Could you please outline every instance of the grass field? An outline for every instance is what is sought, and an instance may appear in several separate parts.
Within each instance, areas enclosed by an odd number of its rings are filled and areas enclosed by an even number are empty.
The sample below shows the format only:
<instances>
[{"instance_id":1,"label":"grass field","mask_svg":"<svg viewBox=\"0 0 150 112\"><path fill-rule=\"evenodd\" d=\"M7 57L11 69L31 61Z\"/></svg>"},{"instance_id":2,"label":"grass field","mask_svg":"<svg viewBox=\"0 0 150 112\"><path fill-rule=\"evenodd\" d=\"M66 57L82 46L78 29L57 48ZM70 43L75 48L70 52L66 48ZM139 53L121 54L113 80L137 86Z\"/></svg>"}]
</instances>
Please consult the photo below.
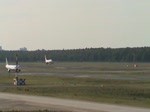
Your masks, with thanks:
<instances>
[{"instance_id":1,"label":"grass field","mask_svg":"<svg viewBox=\"0 0 150 112\"><path fill-rule=\"evenodd\" d=\"M52 65L46 65L42 63L39 62L35 63L22 63L22 74L18 78L25 78L27 82L27 86L12 86L13 83L14 73L8 74L2 65L0 68L1 72L0 71L1 76L0 81L0 92L8 92L22 94L27 94L47 96L74 99L85 100L97 102L111 103L115 104L124 105L138 106L145 107L150 107L150 78L149 80L150 72L150 63L138 63L138 67L134 68L133 63L99 63L89 62L75 63L57 62ZM124 76L130 77L131 76L135 76L139 77L141 75L149 78L142 80L134 80L118 79L100 78L80 77L58 76L53 75L53 76L46 75L43 73L56 74L54 73L65 74L79 74L84 75L88 74L95 75L95 74L99 75L106 74ZM23 73L30 73L30 75L24 75ZM126 65L128 64L128 68Z\"/></svg>"}]
</instances>

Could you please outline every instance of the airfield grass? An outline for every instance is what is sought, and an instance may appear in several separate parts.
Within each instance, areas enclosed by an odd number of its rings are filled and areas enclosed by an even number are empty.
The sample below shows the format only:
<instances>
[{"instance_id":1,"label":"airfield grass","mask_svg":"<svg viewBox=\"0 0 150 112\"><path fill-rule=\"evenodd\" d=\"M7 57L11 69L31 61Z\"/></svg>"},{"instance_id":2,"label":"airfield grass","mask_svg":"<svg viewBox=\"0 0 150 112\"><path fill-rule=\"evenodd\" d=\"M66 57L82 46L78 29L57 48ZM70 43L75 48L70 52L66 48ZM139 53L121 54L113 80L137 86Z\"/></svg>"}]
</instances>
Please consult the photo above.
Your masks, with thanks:
<instances>
[{"instance_id":1,"label":"airfield grass","mask_svg":"<svg viewBox=\"0 0 150 112\"><path fill-rule=\"evenodd\" d=\"M68 74L72 73L85 74L98 74L100 75L104 73L126 75L136 75L138 76L142 74L147 76L150 75L149 68L150 64L146 63L140 63L138 68L132 68L134 67L128 68L126 67L126 63L92 63L88 62L90 63L59 63L49 66L43 65L42 67L41 63L24 63L25 69L24 71L28 71L31 75L20 75L19 78L25 78L28 85L24 86L11 86L13 81L14 75L2 74L1 73L0 84L1 88L0 89L1 92L6 92L22 94L23 94L46 96L63 98L74 99L91 101L95 102L108 103L123 105L146 107L150 108L150 80L135 80L113 79L102 79L96 78L80 77L51 76L49 76L42 74L42 73L46 72L51 73L64 73ZM41 73L41 75L32 74L33 70L37 71L36 72L36 73L40 72ZM31 66L34 66L32 70ZM131 62L131 64L129 66L133 64ZM5 86L7 87L2 87Z\"/></svg>"},{"instance_id":2,"label":"airfield grass","mask_svg":"<svg viewBox=\"0 0 150 112\"><path fill-rule=\"evenodd\" d=\"M20 78L22 77L26 77L28 84L25 86L15 86L3 88L0 89L1 92L6 92L22 94L36 95L47 96L63 98L74 99L84 100L98 102L110 103L122 105L130 105L135 106L150 107L150 81L141 81L133 80L127 81L129 80L100 79L80 78L62 77L48 76L42 77L44 76L20 76ZM5 84L3 85L10 84L11 86L12 80L7 81L8 77L11 79L14 77L10 76L6 76L7 75L3 76L3 82L1 79L0 82L1 83ZM8 82L10 83L6 83L6 81Z\"/></svg>"}]
</instances>

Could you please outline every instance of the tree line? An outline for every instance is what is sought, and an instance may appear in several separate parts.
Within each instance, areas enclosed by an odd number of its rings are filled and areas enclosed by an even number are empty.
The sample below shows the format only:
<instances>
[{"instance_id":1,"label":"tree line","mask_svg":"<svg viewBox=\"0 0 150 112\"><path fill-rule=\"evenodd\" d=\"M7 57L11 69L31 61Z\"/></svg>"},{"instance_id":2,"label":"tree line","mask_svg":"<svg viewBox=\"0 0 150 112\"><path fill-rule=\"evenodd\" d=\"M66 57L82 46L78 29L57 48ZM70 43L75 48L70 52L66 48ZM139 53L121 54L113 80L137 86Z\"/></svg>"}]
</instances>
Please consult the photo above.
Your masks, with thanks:
<instances>
[{"instance_id":1,"label":"tree line","mask_svg":"<svg viewBox=\"0 0 150 112\"><path fill-rule=\"evenodd\" d=\"M9 61L15 61L15 57L17 53L19 61L26 62L35 62L40 61L38 62L44 61L44 55L46 55L48 59L49 58L50 58L55 61L59 61L74 62L150 62L150 47L142 47L138 48L91 48L79 49L61 50L44 50L26 51L0 51L0 61L4 63L6 56Z\"/></svg>"}]
</instances>

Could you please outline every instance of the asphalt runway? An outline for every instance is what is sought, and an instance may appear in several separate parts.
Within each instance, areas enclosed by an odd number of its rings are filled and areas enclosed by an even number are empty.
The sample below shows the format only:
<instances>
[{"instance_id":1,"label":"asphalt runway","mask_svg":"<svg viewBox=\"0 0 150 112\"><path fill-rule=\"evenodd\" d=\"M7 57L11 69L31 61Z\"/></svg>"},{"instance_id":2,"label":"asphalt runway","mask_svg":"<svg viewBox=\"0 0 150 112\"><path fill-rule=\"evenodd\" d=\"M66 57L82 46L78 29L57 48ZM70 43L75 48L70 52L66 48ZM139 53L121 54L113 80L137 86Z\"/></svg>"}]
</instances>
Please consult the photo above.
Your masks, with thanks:
<instances>
[{"instance_id":1,"label":"asphalt runway","mask_svg":"<svg viewBox=\"0 0 150 112\"><path fill-rule=\"evenodd\" d=\"M106 104L96 103L92 102L75 100L63 99L49 97L33 96L25 95L21 95L6 93L0 93L0 110L8 111L9 110L28 110L26 111L33 110L52 110L64 112L150 112L150 109L146 108L131 107L127 106L122 106Z\"/></svg>"},{"instance_id":2,"label":"asphalt runway","mask_svg":"<svg viewBox=\"0 0 150 112\"><path fill-rule=\"evenodd\" d=\"M39 66L36 62L35 66L31 66L30 64L21 65L23 66L22 71L18 74L21 75L35 75L52 76L59 76L74 77L78 77L83 78L87 77L92 78L111 79L117 79L134 80L150 80L150 72L149 65L141 65L141 63L139 63L139 67L135 68L134 69L132 64L130 64L130 67L127 68L125 63L122 65L121 63L115 64L112 63L107 65L107 63L102 63L107 67L101 67L101 62L100 64L96 63L93 66L91 63L91 66L87 66L83 64L80 64L80 63L76 65L77 64L69 65L61 65L61 63L59 67L59 63L52 66L48 66L44 64L40 64ZM2 69L2 71L0 71L0 74L3 74L14 75L14 73L7 73L7 71ZM35 72L33 71L30 73L29 71L23 72L26 70L31 69L31 67L36 70ZM78 73L72 73L66 72L68 70L79 71ZM54 69L57 71L53 72L48 72L48 69ZM87 71L88 70L88 74L86 74L87 72L83 73L85 74L79 74L81 73L79 72L83 70L83 71ZM66 73L61 72L61 70L65 70L65 72ZM114 66L116 67L112 69L112 66ZM43 72L40 71L44 70L43 71ZM58 73L56 72L59 71ZM137 75L132 75L135 74ZM132 65L132 68L131 66ZM118 68L119 67L121 68Z\"/></svg>"},{"instance_id":3,"label":"asphalt runway","mask_svg":"<svg viewBox=\"0 0 150 112\"><path fill-rule=\"evenodd\" d=\"M49 76L58 76L71 77L75 77L86 78L90 77L88 78L93 78L108 79L117 79L132 80L150 80L150 75L130 75L126 74L128 75L124 74L123 75L119 74L107 74L109 73L105 74L73 74L67 73L69 74L65 73L19 73L19 75L34 75Z\"/></svg>"}]
</instances>

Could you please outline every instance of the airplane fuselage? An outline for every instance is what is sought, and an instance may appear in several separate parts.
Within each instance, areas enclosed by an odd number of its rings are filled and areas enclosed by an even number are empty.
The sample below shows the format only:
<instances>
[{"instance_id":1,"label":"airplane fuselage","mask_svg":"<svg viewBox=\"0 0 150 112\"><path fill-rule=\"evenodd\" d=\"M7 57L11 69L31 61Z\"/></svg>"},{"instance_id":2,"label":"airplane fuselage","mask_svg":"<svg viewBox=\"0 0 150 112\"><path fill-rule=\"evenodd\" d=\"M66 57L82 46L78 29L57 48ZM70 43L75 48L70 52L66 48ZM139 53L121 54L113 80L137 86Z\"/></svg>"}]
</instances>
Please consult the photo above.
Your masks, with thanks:
<instances>
[{"instance_id":1,"label":"airplane fuselage","mask_svg":"<svg viewBox=\"0 0 150 112\"><path fill-rule=\"evenodd\" d=\"M48 64L52 64L53 62L50 58L49 60L45 60L45 63Z\"/></svg>"},{"instance_id":2,"label":"airplane fuselage","mask_svg":"<svg viewBox=\"0 0 150 112\"><path fill-rule=\"evenodd\" d=\"M21 71L21 67L18 65L6 65L5 67L7 68L8 72L15 71L16 72L20 72Z\"/></svg>"}]
</instances>

